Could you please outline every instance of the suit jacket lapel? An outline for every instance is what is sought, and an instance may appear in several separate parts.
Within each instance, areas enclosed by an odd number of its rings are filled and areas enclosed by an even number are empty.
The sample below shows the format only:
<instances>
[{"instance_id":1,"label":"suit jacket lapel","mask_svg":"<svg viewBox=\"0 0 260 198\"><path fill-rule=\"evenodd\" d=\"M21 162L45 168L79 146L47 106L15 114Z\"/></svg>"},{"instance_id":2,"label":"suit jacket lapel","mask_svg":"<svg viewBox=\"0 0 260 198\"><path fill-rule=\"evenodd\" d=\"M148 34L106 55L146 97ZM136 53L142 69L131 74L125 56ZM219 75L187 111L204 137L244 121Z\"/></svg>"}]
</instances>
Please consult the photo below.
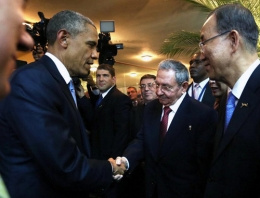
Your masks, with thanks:
<instances>
[{"instance_id":1,"label":"suit jacket lapel","mask_svg":"<svg viewBox=\"0 0 260 198\"><path fill-rule=\"evenodd\" d=\"M77 108L74 101L70 91L68 87L68 86L59 72L56 66L52 60L47 56L43 56L39 61L43 62L46 68L53 77L56 80L60 87L66 97L70 102L74 109L77 110Z\"/></svg>"},{"instance_id":2,"label":"suit jacket lapel","mask_svg":"<svg viewBox=\"0 0 260 198\"><path fill-rule=\"evenodd\" d=\"M189 101L190 97L187 94L181 104L176 113L169 127L167 134L166 134L161 146L160 155L160 157L167 155L167 153L172 149L170 148L174 146L174 142L177 141L178 141L178 137L180 136L183 131L183 130L189 123L188 119L189 120L187 115L189 115L190 114L188 106L189 106Z\"/></svg>"},{"instance_id":3,"label":"suit jacket lapel","mask_svg":"<svg viewBox=\"0 0 260 198\"><path fill-rule=\"evenodd\" d=\"M76 114L71 116L77 116L81 130L81 131L78 132L81 133L81 139L79 143L80 144L84 147L84 151L83 151L86 155L90 156L89 140L87 136L86 130L81 117L76 106L68 86L59 72L56 66L52 60L47 56L43 56L39 61L41 61L52 76L57 82L62 91L69 102L72 106L75 111L73 112Z\"/></svg>"},{"instance_id":4,"label":"suit jacket lapel","mask_svg":"<svg viewBox=\"0 0 260 198\"><path fill-rule=\"evenodd\" d=\"M260 78L259 80L260 72L260 67L258 66L249 79L236 106L235 110L231 119L228 127L219 144L214 157L213 162L214 163L215 161L231 141L236 134L244 123L248 117L248 116L252 110L253 111L259 100L258 96L255 92L258 87L259 87L260 83ZM223 117L222 115L221 123L218 128L217 133L223 132L223 128L224 118L225 113L222 113Z\"/></svg>"},{"instance_id":5,"label":"suit jacket lapel","mask_svg":"<svg viewBox=\"0 0 260 198\"><path fill-rule=\"evenodd\" d=\"M158 158L159 145L160 141L160 123L162 111L162 107L157 98L157 102L154 106L154 107L149 109L150 111L146 114L150 116L144 118L147 123L148 121L148 124L146 124L149 128L145 131L148 133L150 133L146 136L150 138L149 139L151 147L151 151L155 160L156 159Z\"/></svg>"}]
</instances>

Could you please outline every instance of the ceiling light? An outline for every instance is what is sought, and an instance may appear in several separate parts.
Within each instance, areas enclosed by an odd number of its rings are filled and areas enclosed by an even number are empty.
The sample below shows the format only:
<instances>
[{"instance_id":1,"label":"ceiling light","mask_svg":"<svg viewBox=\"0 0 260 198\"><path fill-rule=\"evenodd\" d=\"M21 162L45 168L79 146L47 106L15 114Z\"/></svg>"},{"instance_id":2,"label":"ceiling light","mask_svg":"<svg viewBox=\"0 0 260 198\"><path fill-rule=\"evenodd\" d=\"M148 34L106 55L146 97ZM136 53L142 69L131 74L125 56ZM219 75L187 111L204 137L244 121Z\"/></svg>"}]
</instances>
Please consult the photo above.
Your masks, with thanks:
<instances>
[{"instance_id":1,"label":"ceiling light","mask_svg":"<svg viewBox=\"0 0 260 198\"><path fill-rule=\"evenodd\" d=\"M131 77L136 77L137 75L138 74L133 72L129 74Z\"/></svg>"},{"instance_id":2,"label":"ceiling light","mask_svg":"<svg viewBox=\"0 0 260 198\"><path fill-rule=\"evenodd\" d=\"M148 55L143 55L141 56L142 60L147 62L152 60L152 56Z\"/></svg>"}]
</instances>

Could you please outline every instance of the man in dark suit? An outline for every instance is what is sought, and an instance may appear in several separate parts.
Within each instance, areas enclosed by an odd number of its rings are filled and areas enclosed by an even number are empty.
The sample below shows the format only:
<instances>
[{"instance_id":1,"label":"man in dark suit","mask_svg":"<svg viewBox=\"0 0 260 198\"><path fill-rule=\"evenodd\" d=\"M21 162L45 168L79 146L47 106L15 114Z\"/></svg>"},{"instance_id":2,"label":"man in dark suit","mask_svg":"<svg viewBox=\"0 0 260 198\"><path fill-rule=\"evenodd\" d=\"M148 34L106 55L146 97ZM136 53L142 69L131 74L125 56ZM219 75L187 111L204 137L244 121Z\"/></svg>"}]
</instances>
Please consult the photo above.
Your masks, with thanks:
<instances>
[{"instance_id":1,"label":"man in dark suit","mask_svg":"<svg viewBox=\"0 0 260 198\"><path fill-rule=\"evenodd\" d=\"M30 197L45 198L88 197L87 192L100 188L107 188L112 181L112 169L117 172L117 167L114 161L100 160L90 159L90 147L85 129L72 94L69 89L68 84L71 80L71 76L81 76L88 73L90 65L97 57L97 53L96 49L98 37L96 28L91 20L78 13L66 10L58 13L50 20L47 30L48 45L48 52L38 61L16 70L11 79L11 84L12 90L9 96L4 99L0 105L0 171L11 197L13 198Z\"/></svg>"},{"instance_id":2,"label":"man in dark suit","mask_svg":"<svg viewBox=\"0 0 260 198\"><path fill-rule=\"evenodd\" d=\"M189 86L187 91L190 96L199 101L211 107L213 107L215 99L213 95L212 94L211 89L209 85L209 80L208 75L206 69L206 67L208 63L205 59L201 58L201 53L199 52L193 55L190 61L190 65L189 69L190 75L193 80L193 81Z\"/></svg>"},{"instance_id":3,"label":"man in dark suit","mask_svg":"<svg viewBox=\"0 0 260 198\"><path fill-rule=\"evenodd\" d=\"M246 8L239 4L227 4L217 8L211 13L201 29L201 40L200 45L202 53L205 59L209 61L209 78L221 81L228 85L231 89L227 102L227 106L220 106L221 113L216 133L214 158L213 159L205 194L205 198L231 198L260 197L260 61L256 50L259 33L257 25L250 11Z\"/></svg>"},{"instance_id":4,"label":"man in dark suit","mask_svg":"<svg viewBox=\"0 0 260 198\"><path fill-rule=\"evenodd\" d=\"M116 82L115 69L110 65L106 64L102 64L98 66L96 73L96 84L100 92L100 97L104 98L100 102L99 99L96 103L95 113L93 121L93 126L91 132L91 136L92 156L97 159L107 159L110 157L114 158L122 155L124 150L129 142L129 138L130 134L129 125L130 112L132 105L130 98L124 94L116 88ZM115 183L106 193L105 191L104 197L111 197L116 198L117 196L116 187Z\"/></svg>"},{"instance_id":5,"label":"man in dark suit","mask_svg":"<svg viewBox=\"0 0 260 198\"><path fill-rule=\"evenodd\" d=\"M129 172L138 164L140 160L145 160L145 166L146 198L184 198L202 197L209 165L211 158L212 144L214 133L212 129L215 124L217 115L213 108L207 106L190 97L186 93L189 76L187 68L181 63L174 60L168 59L160 63L157 73L156 82L157 89L156 91L158 98L148 103L144 111L144 118L142 127L136 138L126 149L122 158L117 158L117 163L129 164ZM170 110L167 120L162 114L165 114L166 109Z\"/></svg>"}]
</instances>

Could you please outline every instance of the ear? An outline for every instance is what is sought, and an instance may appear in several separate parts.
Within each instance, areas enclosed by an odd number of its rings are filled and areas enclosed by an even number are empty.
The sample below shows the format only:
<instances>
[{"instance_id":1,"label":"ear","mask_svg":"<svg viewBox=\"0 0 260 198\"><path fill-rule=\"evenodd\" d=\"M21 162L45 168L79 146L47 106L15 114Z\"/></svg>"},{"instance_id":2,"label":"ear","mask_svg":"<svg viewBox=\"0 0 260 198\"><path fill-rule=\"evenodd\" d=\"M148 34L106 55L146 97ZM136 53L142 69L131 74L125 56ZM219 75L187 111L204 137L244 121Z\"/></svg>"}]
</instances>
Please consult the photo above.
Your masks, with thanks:
<instances>
[{"instance_id":1,"label":"ear","mask_svg":"<svg viewBox=\"0 0 260 198\"><path fill-rule=\"evenodd\" d=\"M232 52L236 52L237 51L240 44L240 41L241 37L239 33L237 32L239 31L233 30L229 33L230 44L232 51Z\"/></svg>"},{"instance_id":2,"label":"ear","mask_svg":"<svg viewBox=\"0 0 260 198\"><path fill-rule=\"evenodd\" d=\"M63 30L59 30L57 34L57 41L59 42L60 46L64 47L62 48L66 48L68 47L69 37L70 36L68 32L67 31L62 29Z\"/></svg>"},{"instance_id":3,"label":"ear","mask_svg":"<svg viewBox=\"0 0 260 198\"><path fill-rule=\"evenodd\" d=\"M181 86L183 88L181 88L183 93L187 91L189 84L186 80L185 82L183 82Z\"/></svg>"},{"instance_id":4,"label":"ear","mask_svg":"<svg viewBox=\"0 0 260 198\"><path fill-rule=\"evenodd\" d=\"M112 77L112 78L114 82L115 85L116 83L116 76Z\"/></svg>"}]
</instances>

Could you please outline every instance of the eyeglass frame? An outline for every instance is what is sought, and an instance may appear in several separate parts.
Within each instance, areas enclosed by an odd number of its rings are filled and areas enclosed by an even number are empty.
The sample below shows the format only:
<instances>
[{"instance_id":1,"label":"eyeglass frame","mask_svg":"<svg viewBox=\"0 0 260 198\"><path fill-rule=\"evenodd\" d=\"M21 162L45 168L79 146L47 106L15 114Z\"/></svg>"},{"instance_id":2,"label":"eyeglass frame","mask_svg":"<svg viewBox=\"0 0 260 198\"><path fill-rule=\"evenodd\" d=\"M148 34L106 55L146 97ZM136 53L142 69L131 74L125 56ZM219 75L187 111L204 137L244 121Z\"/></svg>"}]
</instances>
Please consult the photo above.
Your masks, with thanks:
<instances>
[{"instance_id":1,"label":"eyeglass frame","mask_svg":"<svg viewBox=\"0 0 260 198\"><path fill-rule=\"evenodd\" d=\"M161 91L166 92L170 92L176 87L174 86L163 84L159 84L155 82L156 88L157 89L159 89L159 87Z\"/></svg>"},{"instance_id":2,"label":"eyeglass frame","mask_svg":"<svg viewBox=\"0 0 260 198\"><path fill-rule=\"evenodd\" d=\"M227 30L229 31L224 31L223 33L217 34L217 35L210 38L204 41L199 42L199 44L200 52L203 53L203 48L207 42L221 36L227 33L231 32L231 30Z\"/></svg>"},{"instance_id":3,"label":"eyeglass frame","mask_svg":"<svg viewBox=\"0 0 260 198\"><path fill-rule=\"evenodd\" d=\"M144 88L148 87L148 89L154 88L152 87L157 84L154 82L153 83L141 84L140 84L139 88L142 89L146 89Z\"/></svg>"}]
</instances>

